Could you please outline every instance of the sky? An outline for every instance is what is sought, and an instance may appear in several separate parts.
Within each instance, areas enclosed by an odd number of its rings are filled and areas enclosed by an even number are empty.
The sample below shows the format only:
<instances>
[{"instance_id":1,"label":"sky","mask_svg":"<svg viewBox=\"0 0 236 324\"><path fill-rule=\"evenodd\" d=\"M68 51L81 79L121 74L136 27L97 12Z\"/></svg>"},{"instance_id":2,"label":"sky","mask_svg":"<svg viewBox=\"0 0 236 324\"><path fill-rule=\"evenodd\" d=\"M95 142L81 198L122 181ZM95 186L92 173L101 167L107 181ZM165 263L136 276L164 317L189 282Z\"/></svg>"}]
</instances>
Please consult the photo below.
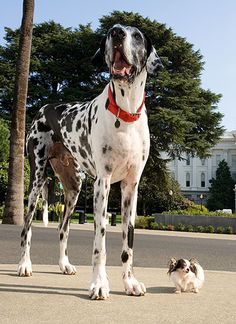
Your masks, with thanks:
<instances>
[{"instance_id":1,"label":"sky","mask_svg":"<svg viewBox=\"0 0 236 324\"><path fill-rule=\"evenodd\" d=\"M105 0L35 0L35 4L34 23L41 23L45 21L52 20L59 23L65 27L76 27L80 24L84 24L91 23L94 30L99 26L99 20L102 16L108 15L114 10L134 12L138 13L144 17L166 24L166 27L172 28L173 32L184 38L193 45L195 50L199 49L203 57L205 64L201 79L203 88L208 89L223 96L218 105L218 110L225 115L221 124L229 131L236 129L236 106L235 102L236 88L236 4L236 0L226 0L222 1L218 0L147 0L143 1L139 0L121 0L117 1ZM0 44L4 44L4 27L18 28L21 23L23 0L1 0L0 21Z\"/></svg>"}]
</instances>

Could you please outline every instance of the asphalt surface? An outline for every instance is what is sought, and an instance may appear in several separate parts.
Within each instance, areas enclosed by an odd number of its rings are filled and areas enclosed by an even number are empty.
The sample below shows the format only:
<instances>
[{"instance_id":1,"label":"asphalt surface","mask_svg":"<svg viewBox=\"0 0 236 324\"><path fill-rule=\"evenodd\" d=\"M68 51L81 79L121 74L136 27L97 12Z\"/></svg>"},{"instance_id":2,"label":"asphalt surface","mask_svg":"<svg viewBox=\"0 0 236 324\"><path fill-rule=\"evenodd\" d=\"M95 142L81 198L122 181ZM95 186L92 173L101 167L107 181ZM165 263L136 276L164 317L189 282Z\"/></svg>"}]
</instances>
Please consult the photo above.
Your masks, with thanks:
<instances>
[{"instance_id":1,"label":"asphalt surface","mask_svg":"<svg viewBox=\"0 0 236 324\"><path fill-rule=\"evenodd\" d=\"M114 324L141 323L176 324L181 323L199 324L203 323L212 324L220 323L225 324L236 324L236 272L232 272L236 269L235 253L236 237L227 235L190 234L186 233L136 230L135 241L135 267L134 271L137 279L145 283L147 291L146 295L141 297L132 297L125 295L122 280L120 263L121 237L119 225L115 228L108 226L107 231L108 264L107 270L110 286L110 297L105 301L91 301L87 295L92 273L91 258L93 235L92 224L72 226L69 245L70 249L71 260L77 267L77 273L73 276L62 275L57 264L58 254L58 244L57 231L55 225L50 228L42 228L41 225L34 226L32 247L33 277L17 277L16 271L19 254L20 237L21 227L4 225L0 226L0 323L9 324L39 324L43 323L56 324L64 323L77 324L99 324L103 323ZM173 294L174 287L167 274L166 263L169 257L174 255L188 257L197 256L205 270L205 284L198 294L190 293ZM220 271L214 271L205 269L220 269Z\"/></svg>"},{"instance_id":2,"label":"asphalt surface","mask_svg":"<svg viewBox=\"0 0 236 324\"><path fill-rule=\"evenodd\" d=\"M178 258L182 257L187 258L196 257L205 269L211 270L236 271L236 260L235 256L236 246L236 235L201 235L194 233L188 237L187 233L168 232L136 230L134 245L134 267L166 268L168 260L174 256ZM58 233L55 225L51 228L43 228L42 225L35 225L33 229L31 255L32 263L54 265L58 264L59 252ZM85 224L83 225L72 225L69 238L68 245L69 256L72 263L76 265L91 265L91 259L93 243L93 224ZM20 237L21 227L12 225L0 225L0 264L13 264L18 263L20 255ZM121 231L120 226L115 227L107 226L107 266L120 266L121 242Z\"/></svg>"}]
</instances>

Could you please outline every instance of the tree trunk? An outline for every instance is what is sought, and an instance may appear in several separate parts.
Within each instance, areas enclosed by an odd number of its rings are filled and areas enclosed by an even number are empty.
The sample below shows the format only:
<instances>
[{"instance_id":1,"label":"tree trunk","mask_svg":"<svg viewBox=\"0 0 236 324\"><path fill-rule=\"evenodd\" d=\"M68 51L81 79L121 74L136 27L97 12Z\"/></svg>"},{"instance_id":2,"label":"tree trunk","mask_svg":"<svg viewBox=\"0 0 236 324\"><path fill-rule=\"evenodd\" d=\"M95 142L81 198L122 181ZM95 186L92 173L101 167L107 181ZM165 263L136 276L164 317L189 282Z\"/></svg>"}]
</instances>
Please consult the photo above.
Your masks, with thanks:
<instances>
[{"instance_id":1,"label":"tree trunk","mask_svg":"<svg viewBox=\"0 0 236 324\"><path fill-rule=\"evenodd\" d=\"M8 224L15 224L19 225L23 222L24 208L24 154L25 132L25 125L26 105L28 86L28 81L30 58L32 35L33 24L34 4L34 0L23 0L23 14L21 26L21 32L20 37L18 57L16 69L16 77L14 95L11 129L10 146L10 154L8 176L8 183L4 214L3 217L3 223Z\"/></svg>"}]
</instances>

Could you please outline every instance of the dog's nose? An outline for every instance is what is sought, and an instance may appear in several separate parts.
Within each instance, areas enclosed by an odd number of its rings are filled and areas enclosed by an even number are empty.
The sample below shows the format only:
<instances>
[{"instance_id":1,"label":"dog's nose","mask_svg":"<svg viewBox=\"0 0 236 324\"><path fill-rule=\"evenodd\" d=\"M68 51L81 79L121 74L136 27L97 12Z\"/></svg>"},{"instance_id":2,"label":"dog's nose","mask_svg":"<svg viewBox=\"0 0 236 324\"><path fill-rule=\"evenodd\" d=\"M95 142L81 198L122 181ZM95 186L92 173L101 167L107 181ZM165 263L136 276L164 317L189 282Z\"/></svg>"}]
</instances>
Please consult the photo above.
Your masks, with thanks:
<instances>
[{"instance_id":1,"label":"dog's nose","mask_svg":"<svg viewBox=\"0 0 236 324\"><path fill-rule=\"evenodd\" d=\"M187 268L186 270L187 274L189 272L189 268Z\"/></svg>"},{"instance_id":2,"label":"dog's nose","mask_svg":"<svg viewBox=\"0 0 236 324\"><path fill-rule=\"evenodd\" d=\"M111 37L115 40L119 40L117 41L124 39L126 35L124 29L121 27L120 27L116 26L118 27L113 27L111 31Z\"/></svg>"}]
</instances>

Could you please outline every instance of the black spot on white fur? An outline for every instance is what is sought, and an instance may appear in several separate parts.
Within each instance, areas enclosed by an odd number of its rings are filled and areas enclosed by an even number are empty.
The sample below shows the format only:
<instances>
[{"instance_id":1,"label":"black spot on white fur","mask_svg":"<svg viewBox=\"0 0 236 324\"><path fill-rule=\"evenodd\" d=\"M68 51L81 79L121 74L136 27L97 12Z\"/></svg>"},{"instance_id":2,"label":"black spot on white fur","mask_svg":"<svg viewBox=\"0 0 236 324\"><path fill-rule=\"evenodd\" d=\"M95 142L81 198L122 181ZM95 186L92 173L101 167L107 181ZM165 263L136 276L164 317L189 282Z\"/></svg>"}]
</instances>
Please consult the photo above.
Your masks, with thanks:
<instances>
[{"instance_id":1,"label":"black spot on white fur","mask_svg":"<svg viewBox=\"0 0 236 324\"><path fill-rule=\"evenodd\" d=\"M122 262L125 263L127 262L129 257L127 252L125 251L123 251L121 257Z\"/></svg>"}]
</instances>

